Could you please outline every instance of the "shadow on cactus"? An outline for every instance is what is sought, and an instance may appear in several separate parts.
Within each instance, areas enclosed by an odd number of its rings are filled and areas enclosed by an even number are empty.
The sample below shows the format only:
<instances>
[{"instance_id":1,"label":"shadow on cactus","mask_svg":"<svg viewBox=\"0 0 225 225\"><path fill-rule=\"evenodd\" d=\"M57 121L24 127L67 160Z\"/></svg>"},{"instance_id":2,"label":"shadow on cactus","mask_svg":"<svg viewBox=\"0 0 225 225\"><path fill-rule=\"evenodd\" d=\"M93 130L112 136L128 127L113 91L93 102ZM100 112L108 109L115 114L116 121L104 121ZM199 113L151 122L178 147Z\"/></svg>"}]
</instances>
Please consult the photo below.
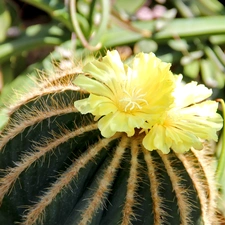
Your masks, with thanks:
<instances>
[{"instance_id":1,"label":"shadow on cactus","mask_svg":"<svg viewBox=\"0 0 225 225\"><path fill-rule=\"evenodd\" d=\"M133 224L137 225L166 224L180 225L191 224L214 224L218 222L216 200L218 196L215 178L215 162L210 140L217 141L217 133L222 127L222 118L216 111L218 106L216 102L207 99L212 94L211 90L194 82L183 84L181 75L172 75L169 64L161 62L154 54L137 54L129 65L124 65L116 51L111 51L103 58L86 64L82 69L78 67L68 72L56 71L54 76L47 79L43 77L36 88L14 105L9 107L10 120L1 133L0 146L0 166L1 170L0 187L0 223L10 225L14 224L29 225L37 224L52 225L78 225L93 224L98 225Z\"/></svg>"}]
</instances>

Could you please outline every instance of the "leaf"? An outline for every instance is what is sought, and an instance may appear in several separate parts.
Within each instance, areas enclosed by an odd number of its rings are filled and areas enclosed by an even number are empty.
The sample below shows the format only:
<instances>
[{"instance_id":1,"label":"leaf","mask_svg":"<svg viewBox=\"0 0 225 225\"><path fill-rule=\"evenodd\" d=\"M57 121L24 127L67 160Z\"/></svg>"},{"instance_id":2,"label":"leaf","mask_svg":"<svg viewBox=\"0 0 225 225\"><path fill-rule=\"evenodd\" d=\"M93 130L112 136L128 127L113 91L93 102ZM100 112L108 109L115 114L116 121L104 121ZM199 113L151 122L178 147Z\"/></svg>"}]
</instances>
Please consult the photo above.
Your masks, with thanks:
<instances>
[{"instance_id":1,"label":"leaf","mask_svg":"<svg viewBox=\"0 0 225 225\"><path fill-rule=\"evenodd\" d=\"M202 37L206 38L212 35L220 34L225 34L225 25L224 27L225 16L211 16L213 17L195 18L180 18L172 20L161 30L157 32L154 31L156 21L136 21L132 23L132 27L133 26L141 31L136 31L136 32L116 26L111 26L109 30L102 35L101 40L102 45L107 48L114 46L132 43L139 41L146 38L146 33L152 33L152 37L150 34L148 37L153 40L157 42L157 44L166 43L175 37L178 37L182 39L192 39L196 37ZM207 24L207 26L204 25Z\"/></svg>"},{"instance_id":2,"label":"leaf","mask_svg":"<svg viewBox=\"0 0 225 225\"><path fill-rule=\"evenodd\" d=\"M14 56L20 54L24 51L28 51L32 49L39 48L37 47L44 46L59 45L70 38L70 33L65 28L61 28L57 23L53 22L48 24L42 25L34 25L27 28L23 34L16 39L11 41L6 42L1 45L0 46L0 63L2 63L8 60L12 55Z\"/></svg>"},{"instance_id":3,"label":"leaf","mask_svg":"<svg viewBox=\"0 0 225 225\"><path fill-rule=\"evenodd\" d=\"M182 57L180 61L181 65L186 65L192 62L193 60L201 58L204 54L204 52L200 50L198 51L194 51L190 53L189 54Z\"/></svg>"},{"instance_id":4,"label":"leaf","mask_svg":"<svg viewBox=\"0 0 225 225\"><path fill-rule=\"evenodd\" d=\"M0 31L0 43L2 42L6 39L7 31L11 24L11 19L10 14L8 10L4 1L0 1L0 22L1 26Z\"/></svg>"},{"instance_id":5,"label":"leaf","mask_svg":"<svg viewBox=\"0 0 225 225\"><path fill-rule=\"evenodd\" d=\"M202 59L200 63L201 67L201 73L203 81L207 86L216 88L218 86L218 82L216 81L214 77L215 69L215 68L212 63L209 59Z\"/></svg>"},{"instance_id":6,"label":"leaf","mask_svg":"<svg viewBox=\"0 0 225 225\"><path fill-rule=\"evenodd\" d=\"M193 79L196 79L198 77L200 69L200 64L198 60L195 60L190 63L185 65L184 68L184 75L185 75Z\"/></svg>"},{"instance_id":7,"label":"leaf","mask_svg":"<svg viewBox=\"0 0 225 225\"><path fill-rule=\"evenodd\" d=\"M217 34L225 34L225 25L224 27L225 16L213 16L209 17L205 17L187 18L177 18L173 20L170 21L164 29L159 31L159 32L154 33L153 39L161 42L162 41L167 41L168 39L172 39L177 36L177 37L182 38L187 38L187 39L195 37L206 37ZM154 25L154 21L136 21L138 22L133 22L133 25L138 27L142 29L146 29L152 31L153 31Z\"/></svg>"},{"instance_id":8,"label":"leaf","mask_svg":"<svg viewBox=\"0 0 225 225\"><path fill-rule=\"evenodd\" d=\"M176 40L170 40L168 41L168 45L173 49L177 51L186 51L190 48L189 47L186 40L184 39L178 39Z\"/></svg>"},{"instance_id":9,"label":"leaf","mask_svg":"<svg viewBox=\"0 0 225 225\"><path fill-rule=\"evenodd\" d=\"M65 4L64 1L58 0L23 0L23 1L40 9L41 9L46 12L53 18L61 22L71 31L73 30L72 27L72 26L69 13L68 12L68 5Z\"/></svg>"},{"instance_id":10,"label":"leaf","mask_svg":"<svg viewBox=\"0 0 225 225\"><path fill-rule=\"evenodd\" d=\"M156 42L152 40L150 40L144 39L146 40L142 40L138 42L134 45L134 53L136 54L140 52L144 52L147 53L152 52L156 52L158 47L158 46Z\"/></svg>"},{"instance_id":11,"label":"leaf","mask_svg":"<svg viewBox=\"0 0 225 225\"><path fill-rule=\"evenodd\" d=\"M132 15L132 14L136 14L135 13L145 2L145 0L138 0L132 1L132 5L130 1L131 0L118 0L120 1L115 1L114 6L117 10L122 11L124 11Z\"/></svg>"}]
</instances>

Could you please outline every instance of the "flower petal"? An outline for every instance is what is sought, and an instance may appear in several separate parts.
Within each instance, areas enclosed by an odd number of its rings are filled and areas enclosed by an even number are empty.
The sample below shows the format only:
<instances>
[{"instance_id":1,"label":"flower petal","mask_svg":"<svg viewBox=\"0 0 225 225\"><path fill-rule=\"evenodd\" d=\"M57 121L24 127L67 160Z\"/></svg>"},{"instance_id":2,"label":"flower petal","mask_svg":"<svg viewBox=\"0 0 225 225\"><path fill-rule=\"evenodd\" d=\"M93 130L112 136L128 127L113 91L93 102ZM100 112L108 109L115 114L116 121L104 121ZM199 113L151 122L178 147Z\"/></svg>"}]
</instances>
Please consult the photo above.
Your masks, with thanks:
<instances>
[{"instance_id":1,"label":"flower petal","mask_svg":"<svg viewBox=\"0 0 225 225\"><path fill-rule=\"evenodd\" d=\"M87 91L96 95L101 95L105 96L109 98L113 98L113 94L109 88L107 86L96 80L95 80L83 75L79 75L74 81L74 84L86 90Z\"/></svg>"},{"instance_id":2,"label":"flower petal","mask_svg":"<svg viewBox=\"0 0 225 225\"><path fill-rule=\"evenodd\" d=\"M80 99L82 100L78 100L74 102L74 104L75 108L83 114L86 114L92 111L92 108L89 103L88 99Z\"/></svg>"},{"instance_id":3,"label":"flower petal","mask_svg":"<svg viewBox=\"0 0 225 225\"><path fill-rule=\"evenodd\" d=\"M84 66L83 71L84 69L84 72L88 73L95 79L100 81L110 88L112 91L116 93L118 88L118 83L125 81L126 77L124 66L117 51L113 50L115 51L109 52L111 51L107 51L107 56L103 57L102 61L98 61L96 60Z\"/></svg>"},{"instance_id":4,"label":"flower petal","mask_svg":"<svg viewBox=\"0 0 225 225\"><path fill-rule=\"evenodd\" d=\"M206 99L212 95L212 90L208 88L201 84L197 86L197 82L193 81L187 84L182 84L182 75L178 75L180 76L175 76L176 86L176 87L173 94L175 97L175 101L176 107L185 107L202 101Z\"/></svg>"},{"instance_id":5,"label":"flower petal","mask_svg":"<svg viewBox=\"0 0 225 225\"><path fill-rule=\"evenodd\" d=\"M148 133L144 138L142 144L143 142L143 145L146 149L151 151L154 150L160 150L165 154L166 154L170 152L170 148L171 144L170 140L166 138L165 131L162 126L155 125Z\"/></svg>"},{"instance_id":6,"label":"flower petal","mask_svg":"<svg viewBox=\"0 0 225 225\"><path fill-rule=\"evenodd\" d=\"M116 132L116 131L111 129L110 124L112 123L113 117L116 115L112 113L109 114L103 117L98 121L98 125L99 129L101 132L102 136L106 137L107 138L112 137Z\"/></svg>"}]
</instances>

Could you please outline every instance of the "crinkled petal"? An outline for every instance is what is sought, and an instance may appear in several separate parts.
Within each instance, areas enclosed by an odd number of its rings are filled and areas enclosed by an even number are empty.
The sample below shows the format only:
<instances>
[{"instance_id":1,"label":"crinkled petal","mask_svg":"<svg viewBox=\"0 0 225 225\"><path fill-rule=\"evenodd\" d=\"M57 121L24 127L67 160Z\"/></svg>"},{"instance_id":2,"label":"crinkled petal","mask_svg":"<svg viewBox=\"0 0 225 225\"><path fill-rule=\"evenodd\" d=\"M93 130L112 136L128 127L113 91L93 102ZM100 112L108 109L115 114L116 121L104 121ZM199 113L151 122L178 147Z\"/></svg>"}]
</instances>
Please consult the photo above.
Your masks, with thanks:
<instances>
[{"instance_id":1,"label":"crinkled petal","mask_svg":"<svg viewBox=\"0 0 225 225\"><path fill-rule=\"evenodd\" d=\"M184 153L190 150L192 147L196 149L196 150L200 150L203 149L203 145L201 141L199 140L198 142L192 143L184 142L183 145L178 145L174 143L173 144L171 147L172 148L174 152L179 153Z\"/></svg>"},{"instance_id":2,"label":"crinkled petal","mask_svg":"<svg viewBox=\"0 0 225 225\"><path fill-rule=\"evenodd\" d=\"M89 102L88 99L80 99L82 100L78 100L74 102L74 104L75 108L83 114L86 114L92 112L92 107L91 107Z\"/></svg>"},{"instance_id":3,"label":"crinkled petal","mask_svg":"<svg viewBox=\"0 0 225 225\"><path fill-rule=\"evenodd\" d=\"M212 91L213 90L209 89L203 85L202 84L198 85L197 82L193 81L187 84L183 84L182 81L182 75L178 75L180 76L175 76L174 78L176 82L176 87L173 94L175 98L175 101L176 107L180 107L180 108L188 106L192 104L200 102L206 99L212 95Z\"/></svg>"},{"instance_id":4,"label":"crinkled petal","mask_svg":"<svg viewBox=\"0 0 225 225\"><path fill-rule=\"evenodd\" d=\"M117 111L117 109L116 107L111 100L106 97L102 96L99 96L91 94L90 95L88 99L90 105L92 109L92 114L96 116L101 115L101 116L106 115L112 112L114 112L113 113Z\"/></svg>"},{"instance_id":5,"label":"crinkled petal","mask_svg":"<svg viewBox=\"0 0 225 225\"><path fill-rule=\"evenodd\" d=\"M123 132L127 133L128 136L133 136L135 131L134 132L134 127L130 127L128 123L127 122L128 119L124 113L117 112L115 113L111 113L105 116L99 120L98 125L101 132L102 136L106 137L110 137L116 133L117 132Z\"/></svg>"},{"instance_id":6,"label":"crinkled petal","mask_svg":"<svg viewBox=\"0 0 225 225\"><path fill-rule=\"evenodd\" d=\"M107 51L107 55L100 61L96 60L84 66L83 71L84 69L84 72L88 73L95 79L100 81L110 88L112 91L116 93L118 88L118 83L125 81L126 77L126 73L124 67L124 66L117 51L113 50L115 51L109 52L111 51Z\"/></svg>"},{"instance_id":7,"label":"crinkled petal","mask_svg":"<svg viewBox=\"0 0 225 225\"><path fill-rule=\"evenodd\" d=\"M159 149L165 153L169 151L169 148L171 148L176 152L180 153L188 151L192 147L199 150L202 149L202 139L207 140L213 140L217 141L218 137L216 132L221 129L223 120L221 116L216 112L216 107L217 103L210 101L205 102L190 106L194 108L189 111L189 114L187 113L182 114L182 110L176 109L171 110L163 117L151 127L149 127L149 131L143 141L145 147L150 150L155 149ZM200 109L208 111L206 112L201 112ZM161 122L161 125L157 124Z\"/></svg>"},{"instance_id":8,"label":"crinkled petal","mask_svg":"<svg viewBox=\"0 0 225 225\"><path fill-rule=\"evenodd\" d=\"M128 118L127 123L128 123L130 127L134 127L139 129L140 128L144 127L144 125L146 122L146 117L147 119L149 115L147 115L143 113L136 113L133 115L129 115Z\"/></svg>"},{"instance_id":9,"label":"crinkled petal","mask_svg":"<svg viewBox=\"0 0 225 225\"><path fill-rule=\"evenodd\" d=\"M111 129L110 124L114 121L112 121L115 116L115 114L111 113L103 117L98 121L98 125L99 129L101 132L102 136L106 137L107 138L112 137L117 131Z\"/></svg>"},{"instance_id":10,"label":"crinkled petal","mask_svg":"<svg viewBox=\"0 0 225 225\"><path fill-rule=\"evenodd\" d=\"M131 125L128 121L130 117L128 117L130 116L125 114L127 113L121 112L117 112L115 116L116 117L113 117L111 125L110 123L110 128L113 130L115 130L119 132L123 132L127 133L128 136L133 136L134 134L134 126Z\"/></svg>"},{"instance_id":11,"label":"crinkled petal","mask_svg":"<svg viewBox=\"0 0 225 225\"><path fill-rule=\"evenodd\" d=\"M133 136L134 134L134 128L138 128L142 127L145 122L146 122L143 116L143 114L135 115L125 114L127 113L122 112L118 112L117 115L118 116L114 118L114 123L111 124L111 129L118 130L118 132L126 132L128 136Z\"/></svg>"},{"instance_id":12,"label":"crinkled petal","mask_svg":"<svg viewBox=\"0 0 225 225\"><path fill-rule=\"evenodd\" d=\"M210 121L210 118L198 117L192 116L193 117L189 116L185 121L178 121L176 122L176 126L180 128L179 129L185 130L189 132L202 139L210 140L211 139L216 141L218 140L217 131L221 129L221 124L219 123L221 120L221 116L218 114L217 113L218 121L216 124L214 119L214 121Z\"/></svg>"},{"instance_id":13,"label":"crinkled petal","mask_svg":"<svg viewBox=\"0 0 225 225\"><path fill-rule=\"evenodd\" d=\"M172 127L166 127L159 125L155 125L147 134L144 138L143 140L143 144L145 148L149 150L153 150L157 149L161 151L165 154L169 153L171 148L172 150L178 153L183 153L187 151L192 147L196 149L202 149L202 145L201 140L192 133Z\"/></svg>"},{"instance_id":14,"label":"crinkled petal","mask_svg":"<svg viewBox=\"0 0 225 225\"><path fill-rule=\"evenodd\" d=\"M112 92L107 86L96 80L95 80L83 75L80 75L75 79L74 84L84 89L89 92L97 95L101 95L105 96L109 98L113 98L114 97Z\"/></svg>"},{"instance_id":15,"label":"crinkled petal","mask_svg":"<svg viewBox=\"0 0 225 225\"><path fill-rule=\"evenodd\" d=\"M171 127L172 128L167 128L167 136L172 140L172 144L171 147L174 151L179 153L183 153L189 150L190 150L191 147L195 147L197 149L202 149L202 144L199 138L192 133L185 130L182 130L177 128Z\"/></svg>"},{"instance_id":16,"label":"crinkled petal","mask_svg":"<svg viewBox=\"0 0 225 225\"><path fill-rule=\"evenodd\" d=\"M144 87L146 83L146 81L153 80L158 78L158 74L162 74L164 76L166 75L170 68L170 65L171 64L162 62L159 58L156 57L154 53L146 54L142 53L138 53L134 58L131 63L131 67L134 72L132 75L133 81L134 82L136 82L137 79ZM164 73L165 71L166 73L166 74Z\"/></svg>"},{"instance_id":17,"label":"crinkled petal","mask_svg":"<svg viewBox=\"0 0 225 225\"><path fill-rule=\"evenodd\" d=\"M109 137L110 134L114 134L116 132L123 132L127 133L128 136L133 136L135 132L134 128L139 128L140 125L145 123L145 121L141 116L140 114L139 116L127 115L126 113L122 112L114 112L116 113L111 113L108 115L100 119L98 125L101 132L104 137Z\"/></svg>"},{"instance_id":18,"label":"crinkled petal","mask_svg":"<svg viewBox=\"0 0 225 225\"><path fill-rule=\"evenodd\" d=\"M88 113L92 113L93 115L98 116L106 115L112 112L115 112L117 109L113 103L107 98L103 96L98 96L91 94L90 94L89 98L84 99L76 101L74 104L77 109L82 113L84 114ZM103 103L104 107L100 107Z\"/></svg>"},{"instance_id":19,"label":"crinkled petal","mask_svg":"<svg viewBox=\"0 0 225 225\"><path fill-rule=\"evenodd\" d=\"M223 125L223 120L221 116L216 112L218 107L218 103L213 101L205 101L180 110L178 115L176 117L176 112L174 117L179 118L181 119L175 121L175 126L182 130L185 130L193 134L202 139L210 140L211 139L217 141L218 138L217 133L222 127Z\"/></svg>"},{"instance_id":20,"label":"crinkled petal","mask_svg":"<svg viewBox=\"0 0 225 225\"><path fill-rule=\"evenodd\" d=\"M191 106L179 109L179 110L182 115L196 115L202 117L214 117L215 113L216 114L218 107L218 103L214 101L208 100L197 104L195 104L191 105Z\"/></svg>"},{"instance_id":21,"label":"crinkled petal","mask_svg":"<svg viewBox=\"0 0 225 225\"><path fill-rule=\"evenodd\" d=\"M147 134L144 138L142 144L143 142L143 145L146 149L151 151L154 150L160 150L165 154L169 153L170 151L170 149L171 143L169 139L168 140L166 143L167 137L166 139L165 131L162 126L155 125Z\"/></svg>"},{"instance_id":22,"label":"crinkled petal","mask_svg":"<svg viewBox=\"0 0 225 225\"><path fill-rule=\"evenodd\" d=\"M163 93L167 98L167 95L170 91L170 95L173 90L174 90L175 86L173 75L170 70L170 66L172 66L168 63L163 62L152 53L149 54L139 53L134 58L131 63L131 67L130 74L128 74L132 79L132 87L139 83L139 86L143 88L144 92L149 93L150 93L151 96L156 90L158 94L153 96L155 97L150 100L160 99L161 97L160 93Z\"/></svg>"}]
</instances>

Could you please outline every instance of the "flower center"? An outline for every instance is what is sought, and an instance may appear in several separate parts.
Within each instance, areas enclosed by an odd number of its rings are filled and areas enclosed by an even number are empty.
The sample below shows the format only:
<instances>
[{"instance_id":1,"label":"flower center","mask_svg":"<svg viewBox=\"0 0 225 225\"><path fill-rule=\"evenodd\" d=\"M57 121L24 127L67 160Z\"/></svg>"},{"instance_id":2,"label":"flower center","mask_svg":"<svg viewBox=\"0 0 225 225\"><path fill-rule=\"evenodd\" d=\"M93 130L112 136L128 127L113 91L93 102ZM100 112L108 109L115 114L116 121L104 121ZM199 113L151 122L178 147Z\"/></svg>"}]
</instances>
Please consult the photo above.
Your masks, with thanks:
<instances>
[{"instance_id":1,"label":"flower center","mask_svg":"<svg viewBox=\"0 0 225 225\"><path fill-rule=\"evenodd\" d=\"M165 118L162 118L162 125L165 127L169 127L173 126L176 122L176 121L179 117L177 114L177 117L174 117L172 116L168 113L166 113L163 117Z\"/></svg>"},{"instance_id":2,"label":"flower center","mask_svg":"<svg viewBox=\"0 0 225 225\"><path fill-rule=\"evenodd\" d=\"M141 93L141 89L135 89L135 88L130 92L126 91L128 90L123 90L124 96L119 101L120 108L125 112L129 112L142 109L143 104L148 104L148 102L143 98L147 95Z\"/></svg>"}]
</instances>

